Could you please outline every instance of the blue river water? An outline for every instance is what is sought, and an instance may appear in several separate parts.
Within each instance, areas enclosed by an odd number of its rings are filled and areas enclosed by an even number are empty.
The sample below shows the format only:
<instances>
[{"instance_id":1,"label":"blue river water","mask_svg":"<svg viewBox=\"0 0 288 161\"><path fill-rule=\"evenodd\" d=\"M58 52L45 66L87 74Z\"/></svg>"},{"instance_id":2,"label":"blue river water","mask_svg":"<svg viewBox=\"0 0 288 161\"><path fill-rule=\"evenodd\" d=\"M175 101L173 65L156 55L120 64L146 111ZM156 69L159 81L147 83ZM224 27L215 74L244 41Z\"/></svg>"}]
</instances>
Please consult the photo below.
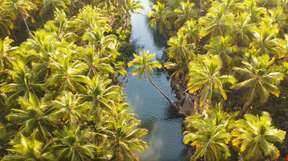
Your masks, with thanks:
<instances>
[{"instance_id":1,"label":"blue river water","mask_svg":"<svg viewBox=\"0 0 288 161\"><path fill-rule=\"evenodd\" d=\"M132 111L136 113L138 117L142 122L142 127L149 130L149 134L146 139L149 145L148 149L143 153L139 154L141 158L141 161L185 161L185 147L182 143L182 119L176 116L175 111L170 107L168 102L147 82L136 77L134 77L129 74L125 88L125 92ZM134 13L131 20L132 24L132 29L131 42L136 51L140 53L144 50L156 54L158 59L162 59L164 47L155 33L149 26L147 14L151 9L153 3L149 0L139 0L145 8L139 13ZM154 71L153 78L158 85L173 99L173 94L170 86L170 82L167 76L167 73L159 71Z\"/></svg>"}]
</instances>

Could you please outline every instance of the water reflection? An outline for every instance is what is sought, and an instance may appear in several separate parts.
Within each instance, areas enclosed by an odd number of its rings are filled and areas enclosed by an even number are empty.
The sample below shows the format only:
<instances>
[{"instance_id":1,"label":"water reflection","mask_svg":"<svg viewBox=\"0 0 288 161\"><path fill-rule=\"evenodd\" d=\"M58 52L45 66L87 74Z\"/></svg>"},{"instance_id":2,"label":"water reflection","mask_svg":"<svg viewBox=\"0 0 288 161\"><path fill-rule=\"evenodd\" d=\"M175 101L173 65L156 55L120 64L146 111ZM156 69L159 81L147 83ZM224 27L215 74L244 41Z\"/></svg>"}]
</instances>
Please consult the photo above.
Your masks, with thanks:
<instances>
[{"instance_id":1,"label":"water reflection","mask_svg":"<svg viewBox=\"0 0 288 161\"><path fill-rule=\"evenodd\" d=\"M158 93L148 82L129 75L125 90L131 108L139 117L142 121L142 127L149 129L150 133L147 139L150 147L141 155L141 161L184 161L184 151L185 147L182 143L182 120L176 117L175 112L172 108L169 107L169 103L163 98ZM149 28L147 14L151 9L152 5L149 0L140 0L145 8L138 14L132 14L132 27L131 44L135 47L136 51L140 52L143 50L147 50L151 52L156 53L158 58L162 59L164 47L162 42L155 42L155 40L162 40L158 38L155 38L153 34L154 32ZM154 72L153 78L170 97L173 97L169 81L167 78L167 74L163 72Z\"/></svg>"}]
</instances>

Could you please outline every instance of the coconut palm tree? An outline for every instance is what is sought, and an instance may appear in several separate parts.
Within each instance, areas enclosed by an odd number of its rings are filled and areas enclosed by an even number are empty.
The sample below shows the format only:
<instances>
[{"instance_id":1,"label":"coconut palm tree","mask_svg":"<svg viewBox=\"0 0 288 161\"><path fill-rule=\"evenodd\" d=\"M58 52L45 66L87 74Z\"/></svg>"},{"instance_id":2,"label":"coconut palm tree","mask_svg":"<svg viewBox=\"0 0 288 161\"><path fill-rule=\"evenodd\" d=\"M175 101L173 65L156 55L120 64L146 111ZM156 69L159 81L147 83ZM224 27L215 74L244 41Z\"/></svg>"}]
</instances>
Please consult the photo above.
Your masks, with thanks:
<instances>
[{"instance_id":1,"label":"coconut palm tree","mask_svg":"<svg viewBox=\"0 0 288 161\"><path fill-rule=\"evenodd\" d=\"M195 57L194 50L195 46L194 45L187 42L185 35L183 35L180 33L178 33L177 36L173 37L170 38L168 42L167 54L169 58L170 61L178 63L176 65L176 71L174 72L174 76L179 79L184 79L183 77L186 72L187 74L189 62Z\"/></svg>"},{"instance_id":2,"label":"coconut palm tree","mask_svg":"<svg viewBox=\"0 0 288 161\"><path fill-rule=\"evenodd\" d=\"M40 101L39 101L37 97L33 95L29 95L29 97L28 98L20 97L18 101L21 107L20 109L13 108L9 114L7 116L7 120L10 121L15 124L20 126L20 130L25 136L29 136L30 135L34 132L36 132L36 134L40 134L41 139L46 140L50 137L50 133L53 128L53 124L50 120L50 116L53 112L53 108L48 108L46 104Z\"/></svg>"},{"instance_id":3,"label":"coconut palm tree","mask_svg":"<svg viewBox=\"0 0 288 161\"><path fill-rule=\"evenodd\" d=\"M241 89L245 89L245 98L244 96L245 103L239 115L241 117L248 111L251 104L255 101L261 104L265 103L268 99L270 95L271 94L278 97L280 93L280 91L278 87L279 82L284 78L282 73L278 72L274 72L269 70L269 67L273 64L273 60L270 60L269 56L265 55L264 56L256 58L257 57L252 57L251 62L244 61L243 63L244 67L234 67L234 70L242 76L243 80L233 86L233 89L237 90Z\"/></svg>"},{"instance_id":4,"label":"coconut palm tree","mask_svg":"<svg viewBox=\"0 0 288 161\"><path fill-rule=\"evenodd\" d=\"M32 36L31 30L30 30L28 22L27 24L27 19L30 15L30 12L36 9L38 7L32 2L34 1L28 0L8 0L10 1L6 1L7 8L6 9L14 14L14 21L17 17L21 17L25 25L27 31L30 36Z\"/></svg>"},{"instance_id":5,"label":"coconut palm tree","mask_svg":"<svg viewBox=\"0 0 288 161\"><path fill-rule=\"evenodd\" d=\"M11 30L14 26L14 22L12 21L16 18L13 17L15 17L13 13L9 9L9 3L8 5L7 1L2 0L1 2L0 0L0 26L1 36L6 36L4 35L10 34L10 28Z\"/></svg>"},{"instance_id":6,"label":"coconut palm tree","mask_svg":"<svg viewBox=\"0 0 288 161\"><path fill-rule=\"evenodd\" d=\"M175 24L181 27L186 21L193 18L197 16L197 12L195 11L197 11L194 7L194 3L188 1L182 2L184 1L180 2L180 7L175 9L175 11L174 9L175 16L177 16L177 18L175 22ZM178 26L177 28L179 28Z\"/></svg>"},{"instance_id":7,"label":"coconut palm tree","mask_svg":"<svg viewBox=\"0 0 288 161\"><path fill-rule=\"evenodd\" d=\"M236 20L233 24L233 28L231 33L235 33L233 34L231 34L233 38L233 41L239 46L248 46L251 41L251 40L253 37L253 29L255 25L254 23L251 23L251 18L248 13L244 12L241 12L237 17L237 22Z\"/></svg>"},{"instance_id":8,"label":"coconut palm tree","mask_svg":"<svg viewBox=\"0 0 288 161\"><path fill-rule=\"evenodd\" d=\"M153 7L152 11L149 14L150 22L149 22L152 27L158 30L159 30L160 33L165 33L170 30L171 30L172 27L169 21L169 16L172 14L168 11L170 10L166 10L166 6L165 4L158 1Z\"/></svg>"},{"instance_id":9,"label":"coconut palm tree","mask_svg":"<svg viewBox=\"0 0 288 161\"><path fill-rule=\"evenodd\" d=\"M233 44L232 39L230 36L217 36L212 38L211 38L209 43L206 46L205 44L205 49L207 49L207 53L209 54L218 55L220 56L226 66L231 64L231 58L237 51L237 46Z\"/></svg>"},{"instance_id":10,"label":"coconut palm tree","mask_svg":"<svg viewBox=\"0 0 288 161\"><path fill-rule=\"evenodd\" d=\"M90 77L92 77L98 74L102 74L104 75L108 74L112 74L115 72L113 68L110 64L111 59L110 59L107 57L102 57L94 51L94 48L85 48L85 53L84 51L80 53L84 53L85 55L82 54L83 58L83 60L87 66L87 75Z\"/></svg>"},{"instance_id":11,"label":"coconut palm tree","mask_svg":"<svg viewBox=\"0 0 288 161\"><path fill-rule=\"evenodd\" d=\"M59 55L55 55L52 57L50 59L49 67L51 68L52 74L47 80L45 85L49 88L53 88L59 90L59 91L64 90L69 90L74 92L77 91L85 91L85 87L84 87L88 80L88 77L85 76L84 73L86 70L86 65L80 61L78 60L73 60L71 53L72 51L68 49L65 49L65 52L67 52L67 54Z\"/></svg>"},{"instance_id":12,"label":"coconut palm tree","mask_svg":"<svg viewBox=\"0 0 288 161\"><path fill-rule=\"evenodd\" d=\"M155 69L161 69L162 65L157 61L155 59L155 54L151 54L146 51L145 51L139 55L134 54L134 59L128 63L128 67L133 67L132 70L132 75L135 76L139 76L139 78L140 78L144 77L156 90L173 106L175 106L175 104L155 82L153 81L152 74Z\"/></svg>"},{"instance_id":13,"label":"coconut palm tree","mask_svg":"<svg viewBox=\"0 0 288 161\"><path fill-rule=\"evenodd\" d=\"M80 130L80 128L70 127L71 128L65 127L64 128L64 129L56 132L56 136L54 139L54 143L51 147L50 149L56 152L57 160L78 161L91 161L97 158L94 158L95 153L98 151L99 147L91 142L92 139L94 135L93 132L86 130Z\"/></svg>"},{"instance_id":14,"label":"coconut palm tree","mask_svg":"<svg viewBox=\"0 0 288 161\"><path fill-rule=\"evenodd\" d=\"M86 88L83 93L80 94L80 97L82 97L83 101L87 101L91 102L94 109L100 108L101 109L102 108L107 110L112 109L110 105L111 101L115 100L116 101L122 97L120 97L122 94L120 86L112 85L112 81L104 76L97 75L90 79L89 78L86 87Z\"/></svg>"},{"instance_id":15,"label":"coconut palm tree","mask_svg":"<svg viewBox=\"0 0 288 161\"><path fill-rule=\"evenodd\" d=\"M195 151L191 157L191 161L196 161L201 159L205 161L222 161L227 160L230 156L230 150L228 144L230 140L230 133L229 128L231 116L219 110L220 111L214 111L206 118L198 114L195 114L186 118L185 123L187 127L188 131L184 132L184 144L189 144L195 148Z\"/></svg>"},{"instance_id":16,"label":"coconut palm tree","mask_svg":"<svg viewBox=\"0 0 288 161\"><path fill-rule=\"evenodd\" d=\"M2 161L26 161L30 160L37 161L55 161L55 158L53 154L47 151L47 149L45 149L45 147L44 143L36 139L35 136L32 136L32 138L23 136L21 133L19 137L13 141L13 145L9 151L8 155L6 155L3 159L2 157Z\"/></svg>"},{"instance_id":17,"label":"coconut palm tree","mask_svg":"<svg viewBox=\"0 0 288 161\"><path fill-rule=\"evenodd\" d=\"M203 105L207 105L211 103L212 99L215 94L220 94L224 100L227 100L227 96L226 92L224 88L224 84L234 84L236 81L234 77L230 75L222 75L221 73L222 63L220 58L216 55L202 55L204 56L200 56L192 61L191 62L189 66L189 70L188 79L187 89L190 93L194 93L198 95L200 99L200 107L203 107Z\"/></svg>"},{"instance_id":18,"label":"coconut palm tree","mask_svg":"<svg viewBox=\"0 0 288 161\"><path fill-rule=\"evenodd\" d=\"M286 132L278 129L272 126L272 121L270 116L267 112L263 112L261 116L255 116L250 114L246 114L243 119L236 121L234 129L232 132L232 144L238 148L241 155L245 161L249 161L254 160L252 161L273 160L277 160L280 154L275 144L283 142L284 138L285 138Z\"/></svg>"},{"instance_id":19,"label":"coconut palm tree","mask_svg":"<svg viewBox=\"0 0 288 161\"><path fill-rule=\"evenodd\" d=\"M11 46L11 43L14 41L7 37L5 38L0 40L0 76L1 74L1 73L10 68L11 68L12 64L13 58L11 54L12 51L16 49L16 48Z\"/></svg>"},{"instance_id":20,"label":"coconut palm tree","mask_svg":"<svg viewBox=\"0 0 288 161\"><path fill-rule=\"evenodd\" d=\"M271 54L277 54L278 50L277 45L277 40L276 38L279 33L279 31L278 27L272 24L263 22L264 23L261 23L259 27L254 27L253 30L253 34L254 38L251 44L253 46L256 48L258 53Z\"/></svg>"},{"instance_id":21,"label":"coconut palm tree","mask_svg":"<svg viewBox=\"0 0 288 161\"><path fill-rule=\"evenodd\" d=\"M97 39L99 41L102 36L103 36L105 32L107 32L111 31L111 26L109 25L107 17L104 16L103 13L101 13L99 9L90 5L88 5L81 9L81 10L77 16L70 22L70 27L73 32L82 35L86 32L93 33ZM87 30L82 30L85 29Z\"/></svg>"},{"instance_id":22,"label":"coconut palm tree","mask_svg":"<svg viewBox=\"0 0 288 161\"><path fill-rule=\"evenodd\" d=\"M32 70L27 67L22 61L16 61L12 62L12 68L13 69L9 70L9 74L12 78L12 82L4 84L0 87L0 90L8 95L7 100L11 104L14 100L14 104L16 99L20 96L29 97L27 96L34 95L39 96L43 95L43 84L41 76L42 73L38 73L37 69Z\"/></svg>"},{"instance_id":23,"label":"coconut palm tree","mask_svg":"<svg viewBox=\"0 0 288 161\"><path fill-rule=\"evenodd\" d=\"M226 34L224 33L229 33L230 30L231 32L233 21L234 23L234 16L232 12L226 12L225 4L224 7L221 2L220 4L215 2L216 3L211 3L216 6L213 7L213 5L206 15L200 18L199 19L199 25L203 26L202 27L201 33L202 32L201 36L203 37L207 35L217 36L222 35L222 36Z\"/></svg>"},{"instance_id":24,"label":"coconut palm tree","mask_svg":"<svg viewBox=\"0 0 288 161\"><path fill-rule=\"evenodd\" d=\"M137 152L145 150L146 144L143 140L137 139L135 139L136 135L138 137L143 137L147 135L147 130L141 129L136 129L136 127L140 125L140 121L136 120L133 114L127 113L126 109L127 105L128 104L118 103L113 103L112 106L113 110L109 113L110 117L113 116L109 121L107 121L110 133L107 133L107 137L111 142L112 150L114 154L114 156L113 160L118 161L124 161L128 160L135 161L139 160L138 155L137 157Z\"/></svg>"},{"instance_id":25,"label":"coconut palm tree","mask_svg":"<svg viewBox=\"0 0 288 161\"><path fill-rule=\"evenodd\" d=\"M55 110L51 116L55 121L57 123L61 122L64 124L72 125L76 125L80 123L82 121L87 119L84 118L87 118L86 114L89 113L89 112L91 108L87 102L83 102L81 101L81 97L78 95L74 95L70 92L63 92L63 94L57 98L57 99L52 102L52 107L56 109Z\"/></svg>"}]
</instances>

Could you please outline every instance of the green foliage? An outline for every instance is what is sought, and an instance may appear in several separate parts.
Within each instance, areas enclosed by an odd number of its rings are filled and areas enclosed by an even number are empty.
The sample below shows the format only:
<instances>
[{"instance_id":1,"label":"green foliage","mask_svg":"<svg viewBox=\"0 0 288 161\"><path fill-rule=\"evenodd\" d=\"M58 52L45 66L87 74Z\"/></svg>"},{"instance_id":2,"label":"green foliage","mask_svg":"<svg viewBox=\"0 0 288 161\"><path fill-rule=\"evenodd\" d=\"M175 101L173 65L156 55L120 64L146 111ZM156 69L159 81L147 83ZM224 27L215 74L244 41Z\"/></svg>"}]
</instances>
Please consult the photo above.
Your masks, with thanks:
<instances>
[{"instance_id":1,"label":"green foliage","mask_svg":"<svg viewBox=\"0 0 288 161\"><path fill-rule=\"evenodd\" d=\"M222 111L219 107L209 112L207 116L196 114L190 116L185 119L186 130L184 133L184 143L189 144L196 149L190 160L198 160L203 159L204 161L231 160L232 145L239 153L239 158L249 161L251 160L260 161L269 159L270 160L275 160L280 156L279 151L276 146L276 143L282 143L287 133L272 126L272 121L270 115L264 111L260 117L250 114L245 114L244 119L236 120L234 116Z\"/></svg>"},{"instance_id":2,"label":"green foliage","mask_svg":"<svg viewBox=\"0 0 288 161\"><path fill-rule=\"evenodd\" d=\"M198 114L193 115L186 118L185 122L188 130L184 134L184 144L189 144L194 147L195 147L195 151L191 157L191 161L195 161L202 158L206 161L222 161L227 160L231 156L228 144L232 135L229 132L229 127L231 119L228 114L220 111L216 111L212 114L207 118L206 118Z\"/></svg>"},{"instance_id":3,"label":"green foliage","mask_svg":"<svg viewBox=\"0 0 288 161\"><path fill-rule=\"evenodd\" d=\"M120 59L120 48L123 42L127 40L129 28L124 30L122 24L115 25L113 21L127 21L126 27L130 25L128 20L131 11L135 11L140 6L135 0L121 1L122 10L109 15L107 9L115 10L115 5L120 5L120 0L108 6L92 2L73 0L58 1L52 0L37 0L33 1L27 0L0 1L0 29L0 99L1 113L0 144L1 160L6 161L28 160L47 161L88 161L101 160L134 161L138 160L138 152L146 149L146 143L143 139L148 132L144 129L139 128L140 122L128 109L121 84L118 78L126 74L125 64ZM24 20L29 34L29 38L20 38L18 34L18 27ZM37 14L43 15L43 20L39 22ZM1 36L14 35L13 39ZM1 15L6 12L12 15ZM18 46L13 42L17 39Z\"/></svg>"},{"instance_id":4,"label":"green foliage","mask_svg":"<svg viewBox=\"0 0 288 161\"><path fill-rule=\"evenodd\" d=\"M128 67L133 67L132 75L142 77L142 76L147 77L153 73L154 69L159 69L162 67L160 63L158 63L155 59L155 54L151 54L147 52L144 52L139 55L134 54L134 60L130 61L128 65Z\"/></svg>"},{"instance_id":5,"label":"green foliage","mask_svg":"<svg viewBox=\"0 0 288 161\"><path fill-rule=\"evenodd\" d=\"M250 114L246 114L243 119L236 121L234 130L232 132L232 144L240 149L240 153L243 157L244 160L253 160L258 161L268 159L275 160L280 156L279 151L275 145L275 143L279 143L283 142L284 138L285 138L286 132L278 129L272 126L272 121L270 116L267 112L263 112L261 116L255 116Z\"/></svg>"},{"instance_id":6,"label":"green foliage","mask_svg":"<svg viewBox=\"0 0 288 161\"><path fill-rule=\"evenodd\" d=\"M195 0L185 1L161 0L155 4L150 14L150 22L152 26L165 36L168 40L166 52L167 54L167 61L164 66L171 74L172 84L175 89L178 97L185 96L185 100L187 95L192 99L193 105L191 111L198 113L201 106L206 106L205 110L201 111L203 115L204 113L220 101L226 106L225 110L231 112L236 112L240 109L237 119L241 118L248 112L257 113L270 103L269 111L276 111L287 102L286 86L287 82L287 69L288 48L287 44L288 20L287 0ZM244 148L238 151L245 160L275 160L279 157L277 149L282 145L275 144L276 142L265 141L265 145L260 144L253 142L257 137L251 135L251 146L248 142L243 143ZM214 125L204 130L197 127L196 131L191 130L193 133L186 143L191 141L196 150L191 160L225 160L225 156L219 156L213 153L209 153L209 149L201 150L201 146L206 146L207 140L200 140L203 142L198 142L200 131L203 138L207 139L204 135L209 132L214 134L223 132L222 128L212 131L218 127ZM191 119L185 123L187 127L200 120L198 114L192 114ZM232 137L245 137L255 129L245 131L236 134ZM208 123L211 116L202 123L204 128ZM281 135L278 141L283 140L284 135L281 130ZM262 119L268 119L267 114L263 114ZM234 156L229 159L241 159L241 157ZM266 129L272 128L271 123L264 128ZM252 124L257 121L246 124L242 127ZM231 145L228 140L225 145ZM286 151L283 151L281 155L285 155ZM232 85L230 89L228 83ZM287 115L283 113L284 118ZM276 116L274 120L278 121ZM269 116L269 122L272 122Z\"/></svg>"},{"instance_id":7,"label":"green foliage","mask_svg":"<svg viewBox=\"0 0 288 161\"><path fill-rule=\"evenodd\" d=\"M187 90L191 93L198 93L198 94L200 98L200 105L203 105L205 103L211 103L212 98L215 93L221 94L220 95L224 98L222 99L227 100L227 96L226 92L224 88L224 84L228 83L233 84L237 81L235 79L233 76L229 75L222 75L221 72L222 64L221 60L218 56L214 56L204 55L205 56L200 56L194 60L191 61L189 67L189 71L190 69L188 76L189 78L187 86Z\"/></svg>"},{"instance_id":8,"label":"green foliage","mask_svg":"<svg viewBox=\"0 0 288 161\"><path fill-rule=\"evenodd\" d=\"M244 66L245 67L235 67L234 70L242 76L239 78L245 79L234 86L232 87L235 89L247 89L245 99L248 103L249 104L256 101L255 98L257 98L261 104L265 103L268 99L270 94L274 95L278 97L280 93L280 91L278 87L280 81L283 80L284 76L283 74L279 72L269 71L269 66L273 65L273 60L269 60L269 56L265 55L261 57L252 57L251 59L251 63L247 62L242 62Z\"/></svg>"}]
</instances>

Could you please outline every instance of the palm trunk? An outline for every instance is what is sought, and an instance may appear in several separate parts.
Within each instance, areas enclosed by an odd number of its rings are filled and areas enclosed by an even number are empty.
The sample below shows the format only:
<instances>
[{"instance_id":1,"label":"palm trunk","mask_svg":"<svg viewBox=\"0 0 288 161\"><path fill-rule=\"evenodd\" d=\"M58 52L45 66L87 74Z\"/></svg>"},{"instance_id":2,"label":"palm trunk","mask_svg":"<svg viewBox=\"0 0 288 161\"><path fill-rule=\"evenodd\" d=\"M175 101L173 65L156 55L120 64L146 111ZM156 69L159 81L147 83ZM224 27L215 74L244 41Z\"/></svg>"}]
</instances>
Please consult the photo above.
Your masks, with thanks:
<instances>
[{"instance_id":1,"label":"palm trunk","mask_svg":"<svg viewBox=\"0 0 288 161\"><path fill-rule=\"evenodd\" d=\"M151 77L152 76L147 76L147 79L155 89L157 89L158 92L170 103L173 107L177 108L176 104L171 100L159 86L155 83Z\"/></svg>"},{"instance_id":2,"label":"palm trunk","mask_svg":"<svg viewBox=\"0 0 288 161\"><path fill-rule=\"evenodd\" d=\"M239 118L243 118L244 115L248 112L250 105L249 101L245 103L238 116L236 117Z\"/></svg>"},{"instance_id":3,"label":"palm trunk","mask_svg":"<svg viewBox=\"0 0 288 161\"><path fill-rule=\"evenodd\" d=\"M33 36L31 31L29 27L25 17L24 17L22 13L20 13L25 25L27 31L29 36L32 37Z\"/></svg>"}]
</instances>

